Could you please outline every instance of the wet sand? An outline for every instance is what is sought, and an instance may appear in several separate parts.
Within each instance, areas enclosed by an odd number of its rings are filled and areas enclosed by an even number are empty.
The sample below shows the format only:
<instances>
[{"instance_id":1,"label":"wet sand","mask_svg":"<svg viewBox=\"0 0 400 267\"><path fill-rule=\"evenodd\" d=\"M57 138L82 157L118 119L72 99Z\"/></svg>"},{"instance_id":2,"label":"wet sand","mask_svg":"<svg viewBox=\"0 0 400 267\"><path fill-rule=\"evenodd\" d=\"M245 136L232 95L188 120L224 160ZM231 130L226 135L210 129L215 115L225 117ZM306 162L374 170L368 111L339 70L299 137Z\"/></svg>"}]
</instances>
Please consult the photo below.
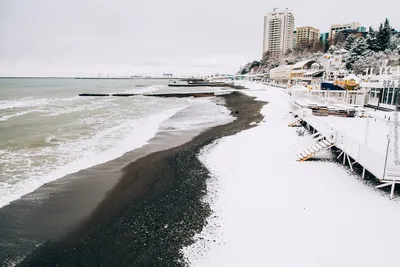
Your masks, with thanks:
<instances>
[{"instance_id":1,"label":"wet sand","mask_svg":"<svg viewBox=\"0 0 400 267\"><path fill-rule=\"evenodd\" d=\"M18 266L184 266L181 248L192 243L192 236L201 230L211 212L209 205L201 200L207 192L206 181L209 175L208 171L198 160L197 155L202 147L224 136L231 135L251 127L249 123L262 121L263 117L259 112L264 103L239 93L224 96L227 107L237 119L229 124L214 127L194 137L197 133L188 133L184 135L159 138L157 146L157 138L149 145L124 156L130 158L130 164L123 168L117 168L124 163L117 160L102 165L103 171L96 170L97 178L89 169L79 173L80 179L60 179L55 183L65 183L60 191L55 190L54 183L44 186L56 191L46 197L38 210L27 208L29 196L6 207L8 211L0 210L0 220L9 220L0 232L7 235L4 241L12 242L13 238L19 242L27 241L26 248L32 250L32 246L46 241L25 258ZM19 210L26 210L28 214L18 216ZM25 227L17 227L11 225L18 222ZM9 253L14 253L12 247L7 247ZM7 257L6 252L0 253L0 257ZM18 246L22 254L23 246ZM87 178L81 175L88 172Z\"/></svg>"},{"instance_id":2,"label":"wet sand","mask_svg":"<svg viewBox=\"0 0 400 267\"><path fill-rule=\"evenodd\" d=\"M195 131L167 131L159 133L149 141L149 144L128 153L121 157L103 164L74 173L44 185L33 192L28 194L6 206L0 209L0 266L13 266L15 259L20 260L37 246L50 239L54 240L62 237L78 226L81 221L86 219L117 183L123 174L123 168L128 164L142 157L158 151L163 150L186 143L200 133Z\"/></svg>"}]
</instances>

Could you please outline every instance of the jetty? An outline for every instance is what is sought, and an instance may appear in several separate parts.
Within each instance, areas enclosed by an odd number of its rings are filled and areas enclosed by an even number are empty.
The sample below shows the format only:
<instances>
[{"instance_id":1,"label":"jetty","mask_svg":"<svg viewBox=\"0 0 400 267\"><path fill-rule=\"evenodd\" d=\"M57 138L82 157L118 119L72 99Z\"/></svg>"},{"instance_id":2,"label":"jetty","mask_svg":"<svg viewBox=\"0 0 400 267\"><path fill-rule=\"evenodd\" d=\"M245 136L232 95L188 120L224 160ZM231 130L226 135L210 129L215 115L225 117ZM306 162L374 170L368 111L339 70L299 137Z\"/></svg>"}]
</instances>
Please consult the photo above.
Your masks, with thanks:
<instances>
[{"instance_id":1,"label":"jetty","mask_svg":"<svg viewBox=\"0 0 400 267\"><path fill-rule=\"evenodd\" d=\"M132 97L137 96L160 97L168 98L173 97L177 98L194 97L210 97L230 94L235 91L233 90L223 90L219 91L209 91L187 92L164 92L166 91L147 93L116 93L112 94L102 93L80 93L79 96L86 97Z\"/></svg>"},{"instance_id":2,"label":"jetty","mask_svg":"<svg viewBox=\"0 0 400 267\"><path fill-rule=\"evenodd\" d=\"M81 96L90 96L99 97L110 96L110 94L93 93L92 93L82 93L78 95Z\"/></svg>"},{"instance_id":3,"label":"jetty","mask_svg":"<svg viewBox=\"0 0 400 267\"><path fill-rule=\"evenodd\" d=\"M338 91L289 89L289 108L293 115L293 120L288 126L303 126L312 132L314 140L313 144L306 146L296 154L297 161L304 162L316 155L319 151L335 148L341 152L336 159L342 159L343 164L347 164L352 172L354 164L359 164L362 168L362 175L364 179L366 170L382 183L375 188L391 186L391 193L389 197L393 198L395 185L400 183L400 169L398 135L399 122L396 113L370 110L364 109L365 91Z\"/></svg>"}]
</instances>

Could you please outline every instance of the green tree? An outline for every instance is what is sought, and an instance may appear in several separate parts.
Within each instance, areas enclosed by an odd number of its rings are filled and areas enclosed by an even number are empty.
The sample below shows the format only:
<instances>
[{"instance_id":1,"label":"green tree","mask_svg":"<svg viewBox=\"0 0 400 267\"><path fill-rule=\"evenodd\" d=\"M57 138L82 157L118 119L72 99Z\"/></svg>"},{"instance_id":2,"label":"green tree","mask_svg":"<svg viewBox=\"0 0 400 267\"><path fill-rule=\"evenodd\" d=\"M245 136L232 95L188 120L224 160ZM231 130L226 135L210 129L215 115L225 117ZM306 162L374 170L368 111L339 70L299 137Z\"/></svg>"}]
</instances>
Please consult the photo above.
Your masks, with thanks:
<instances>
[{"instance_id":1,"label":"green tree","mask_svg":"<svg viewBox=\"0 0 400 267\"><path fill-rule=\"evenodd\" d=\"M368 45L368 49L370 49L372 51L376 52L380 51L380 50L377 38L377 32L371 27L369 27L369 31L366 37L366 40Z\"/></svg>"},{"instance_id":2,"label":"green tree","mask_svg":"<svg viewBox=\"0 0 400 267\"><path fill-rule=\"evenodd\" d=\"M377 41L379 49L379 51L384 51L389 48L391 36L392 34L392 27L391 27L388 19L386 17L384 24L380 24L379 30L377 34Z\"/></svg>"}]
</instances>

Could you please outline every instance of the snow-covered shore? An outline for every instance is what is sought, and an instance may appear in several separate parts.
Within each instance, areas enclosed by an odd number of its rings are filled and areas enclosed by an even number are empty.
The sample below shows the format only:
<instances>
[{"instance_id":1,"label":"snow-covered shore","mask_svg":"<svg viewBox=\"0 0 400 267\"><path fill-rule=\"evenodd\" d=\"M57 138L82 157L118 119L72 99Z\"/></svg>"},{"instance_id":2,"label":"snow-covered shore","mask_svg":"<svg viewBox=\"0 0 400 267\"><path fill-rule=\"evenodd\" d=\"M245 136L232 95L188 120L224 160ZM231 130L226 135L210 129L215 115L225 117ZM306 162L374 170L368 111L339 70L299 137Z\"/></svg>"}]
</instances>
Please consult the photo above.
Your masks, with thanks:
<instances>
[{"instance_id":1,"label":"snow-covered shore","mask_svg":"<svg viewBox=\"0 0 400 267\"><path fill-rule=\"evenodd\" d=\"M365 185L360 179L338 164L331 161L322 161L296 162L293 156L297 148L311 137L298 137L295 129L287 126L292 117L288 114L287 95L278 88L266 87L258 84L250 87L254 89L264 87L263 90L250 90L245 93L268 102L262 110L265 120L256 127L222 139L204 149L199 157L212 174L208 187L208 198L204 201L209 201L214 212L203 232L198 235L198 241L193 245L183 250L190 266L367 266L398 266L397 252L400 247L400 201L390 200L388 196Z\"/></svg>"}]
</instances>

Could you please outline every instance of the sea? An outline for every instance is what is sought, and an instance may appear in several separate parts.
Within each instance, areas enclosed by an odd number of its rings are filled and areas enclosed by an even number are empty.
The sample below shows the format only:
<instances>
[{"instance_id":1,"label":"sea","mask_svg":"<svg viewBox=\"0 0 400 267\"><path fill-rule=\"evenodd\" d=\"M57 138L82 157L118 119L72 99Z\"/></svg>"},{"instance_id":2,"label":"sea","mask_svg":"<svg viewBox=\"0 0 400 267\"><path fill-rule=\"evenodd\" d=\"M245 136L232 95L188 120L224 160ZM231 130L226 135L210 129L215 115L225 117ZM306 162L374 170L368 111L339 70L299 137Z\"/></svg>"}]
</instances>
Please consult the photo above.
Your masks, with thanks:
<instances>
[{"instance_id":1,"label":"sea","mask_svg":"<svg viewBox=\"0 0 400 267\"><path fill-rule=\"evenodd\" d=\"M79 171L117 158L144 145L160 131L204 130L213 126L230 122L233 118L227 108L222 105L216 97L198 98L166 98L140 95L131 97L81 97L78 93L136 93L173 92L177 90L167 86L167 80L144 79L0 79L0 208L47 183ZM188 91L192 88L177 89Z\"/></svg>"}]
</instances>

